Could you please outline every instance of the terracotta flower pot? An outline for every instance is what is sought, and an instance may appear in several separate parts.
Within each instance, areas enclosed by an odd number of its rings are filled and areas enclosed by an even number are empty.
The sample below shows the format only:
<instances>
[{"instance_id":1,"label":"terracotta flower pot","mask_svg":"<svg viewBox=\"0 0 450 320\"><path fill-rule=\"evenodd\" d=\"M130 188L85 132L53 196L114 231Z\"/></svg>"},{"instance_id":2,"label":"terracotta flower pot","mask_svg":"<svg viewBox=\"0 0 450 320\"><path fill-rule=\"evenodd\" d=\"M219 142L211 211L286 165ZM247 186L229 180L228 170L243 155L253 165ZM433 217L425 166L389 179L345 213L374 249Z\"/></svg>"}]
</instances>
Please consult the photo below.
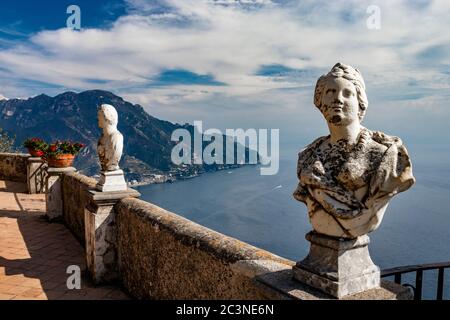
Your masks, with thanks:
<instances>
[{"instance_id":1,"label":"terracotta flower pot","mask_svg":"<svg viewBox=\"0 0 450 320\"><path fill-rule=\"evenodd\" d=\"M68 154L60 154L53 157L47 159L48 165L49 167L60 168L70 167L73 163L75 156L76 155Z\"/></svg>"},{"instance_id":2,"label":"terracotta flower pot","mask_svg":"<svg viewBox=\"0 0 450 320\"><path fill-rule=\"evenodd\" d=\"M28 148L28 150L31 156L36 157L42 157L44 154L44 152L40 150L36 150L32 148Z\"/></svg>"}]
</instances>

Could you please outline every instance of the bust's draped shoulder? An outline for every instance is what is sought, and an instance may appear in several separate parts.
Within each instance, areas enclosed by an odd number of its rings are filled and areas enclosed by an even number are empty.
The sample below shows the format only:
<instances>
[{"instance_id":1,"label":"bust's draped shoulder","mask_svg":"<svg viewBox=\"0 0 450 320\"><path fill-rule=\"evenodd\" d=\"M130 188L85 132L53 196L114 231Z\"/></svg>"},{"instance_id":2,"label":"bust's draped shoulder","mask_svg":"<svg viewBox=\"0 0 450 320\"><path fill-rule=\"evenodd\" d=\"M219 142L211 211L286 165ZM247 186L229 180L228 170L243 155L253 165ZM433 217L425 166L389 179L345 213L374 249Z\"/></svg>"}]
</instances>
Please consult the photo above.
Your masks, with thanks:
<instances>
[{"instance_id":1,"label":"bust's draped shoulder","mask_svg":"<svg viewBox=\"0 0 450 320\"><path fill-rule=\"evenodd\" d=\"M297 172L297 176L299 180L300 180L302 169L306 166L308 161L312 158L317 149L325 140L329 138L329 136L323 136L318 138L308 145L298 153ZM308 195L308 191L305 185L300 181L299 181L298 188L294 191L293 195L295 199L302 202L306 202L306 199Z\"/></svg>"},{"instance_id":2,"label":"bust's draped shoulder","mask_svg":"<svg viewBox=\"0 0 450 320\"><path fill-rule=\"evenodd\" d=\"M390 136L378 131L373 131L363 128L362 136L363 146L359 149L363 152L367 152L365 145L371 148L376 147L377 152L382 152L376 162L380 163L370 170L370 177L367 196L365 198L365 203L361 203L360 207L369 207L374 203L384 199L388 199L398 193L406 190L414 184L415 180L412 174L411 162L409 158L408 153L400 138L394 136ZM298 186L293 195L296 200L306 203L307 198L311 196L308 188L317 188L330 190L330 181L323 179L300 179L302 175L316 175L317 169L313 167L318 165L314 160L314 156L320 145L330 136L323 136L314 141L298 153L297 174L299 181ZM313 185L309 185L306 181L314 181ZM324 186L320 186L321 182L323 182ZM342 193L338 191L337 194Z\"/></svg>"},{"instance_id":3,"label":"bust's draped shoulder","mask_svg":"<svg viewBox=\"0 0 450 320\"><path fill-rule=\"evenodd\" d=\"M391 197L410 188L415 183L415 179L412 173L412 165L407 151L400 138L394 136L390 136L378 131L373 131L371 134L374 141L386 146L387 150L383 156L380 164L371 179L370 184L369 196L372 201L386 197Z\"/></svg>"}]
</instances>

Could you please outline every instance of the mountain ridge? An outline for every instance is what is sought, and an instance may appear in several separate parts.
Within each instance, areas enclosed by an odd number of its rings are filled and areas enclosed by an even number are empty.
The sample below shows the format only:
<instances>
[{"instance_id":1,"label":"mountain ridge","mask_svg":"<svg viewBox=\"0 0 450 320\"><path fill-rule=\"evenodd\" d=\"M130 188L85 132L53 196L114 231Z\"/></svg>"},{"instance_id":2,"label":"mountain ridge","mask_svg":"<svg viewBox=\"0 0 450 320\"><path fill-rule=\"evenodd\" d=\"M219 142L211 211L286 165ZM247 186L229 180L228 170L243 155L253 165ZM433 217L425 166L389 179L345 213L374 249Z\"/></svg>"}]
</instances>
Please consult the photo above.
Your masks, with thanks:
<instances>
[{"instance_id":1,"label":"mountain ridge","mask_svg":"<svg viewBox=\"0 0 450 320\"><path fill-rule=\"evenodd\" d=\"M97 142L101 134L97 121L97 107L104 103L111 104L117 109L119 116L118 128L124 136L124 153L120 164L129 179L140 181L145 175L171 173L176 175L182 172L187 175L222 169L231 166L223 165L201 165L175 166L170 159L172 149L175 144L171 139L171 134L175 129L184 128L191 132L195 129L191 126L175 124L168 121L155 118L146 112L141 105L128 102L122 98L108 91L100 90L90 90L77 93L69 91L57 95L53 97L43 94L25 99L0 100L0 127L11 134L16 135L16 146L20 146L26 138L37 136L47 141L62 140L70 139L87 145L76 159L74 165L82 172L89 175L97 174L100 169L96 152Z\"/></svg>"}]
</instances>

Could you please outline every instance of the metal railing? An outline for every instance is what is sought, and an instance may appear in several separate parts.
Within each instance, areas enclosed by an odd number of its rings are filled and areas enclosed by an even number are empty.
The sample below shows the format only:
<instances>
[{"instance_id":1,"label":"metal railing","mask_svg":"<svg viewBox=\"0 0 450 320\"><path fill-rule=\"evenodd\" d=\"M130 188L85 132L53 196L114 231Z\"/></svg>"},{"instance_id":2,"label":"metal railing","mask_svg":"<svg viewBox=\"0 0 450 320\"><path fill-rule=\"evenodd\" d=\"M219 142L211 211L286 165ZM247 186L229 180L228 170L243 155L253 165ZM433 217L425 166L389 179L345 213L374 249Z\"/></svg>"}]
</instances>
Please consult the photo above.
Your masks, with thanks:
<instances>
[{"instance_id":1,"label":"metal railing","mask_svg":"<svg viewBox=\"0 0 450 320\"><path fill-rule=\"evenodd\" d=\"M436 296L436 300L442 300L444 291L444 271L446 268L450 268L450 261L448 262L435 263L404 266L387 269L381 271L381 277L383 278L391 276L394 276L394 281L395 283L404 285L412 288L414 292L414 300L422 300L423 272L427 270L438 270L438 274ZM415 285L407 284L402 284L402 275L411 272L416 272Z\"/></svg>"}]
</instances>

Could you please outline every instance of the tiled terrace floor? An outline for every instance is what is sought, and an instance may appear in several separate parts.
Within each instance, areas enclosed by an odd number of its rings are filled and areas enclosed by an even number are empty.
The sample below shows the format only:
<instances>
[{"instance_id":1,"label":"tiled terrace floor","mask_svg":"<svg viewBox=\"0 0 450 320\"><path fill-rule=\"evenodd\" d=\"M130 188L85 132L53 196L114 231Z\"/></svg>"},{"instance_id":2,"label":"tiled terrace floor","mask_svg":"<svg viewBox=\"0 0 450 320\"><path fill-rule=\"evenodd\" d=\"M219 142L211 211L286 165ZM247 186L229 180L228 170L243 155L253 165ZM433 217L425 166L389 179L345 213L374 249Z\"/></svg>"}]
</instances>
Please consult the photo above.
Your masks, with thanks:
<instances>
[{"instance_id":1,"label":"tiled terrace floor","mask_svg":"<svg viewBox=\"0 0 450 320\"><path fill-rule=\"evenodd\" d=\"M127 296L116 287L108 286L97 287L92 284L86 275L83 248L64 225L59 223L50 223L45 220L45 195L26 195L26 188L24 184L6 181L0 181L0 300L19 299L25 300L36 299L42 300L67 299L127 299ZM71 274L66 273L67 267L74 264L81 268L81 289L75 289L69 290L66 283Z\"/></svg>"}]
</instances>

